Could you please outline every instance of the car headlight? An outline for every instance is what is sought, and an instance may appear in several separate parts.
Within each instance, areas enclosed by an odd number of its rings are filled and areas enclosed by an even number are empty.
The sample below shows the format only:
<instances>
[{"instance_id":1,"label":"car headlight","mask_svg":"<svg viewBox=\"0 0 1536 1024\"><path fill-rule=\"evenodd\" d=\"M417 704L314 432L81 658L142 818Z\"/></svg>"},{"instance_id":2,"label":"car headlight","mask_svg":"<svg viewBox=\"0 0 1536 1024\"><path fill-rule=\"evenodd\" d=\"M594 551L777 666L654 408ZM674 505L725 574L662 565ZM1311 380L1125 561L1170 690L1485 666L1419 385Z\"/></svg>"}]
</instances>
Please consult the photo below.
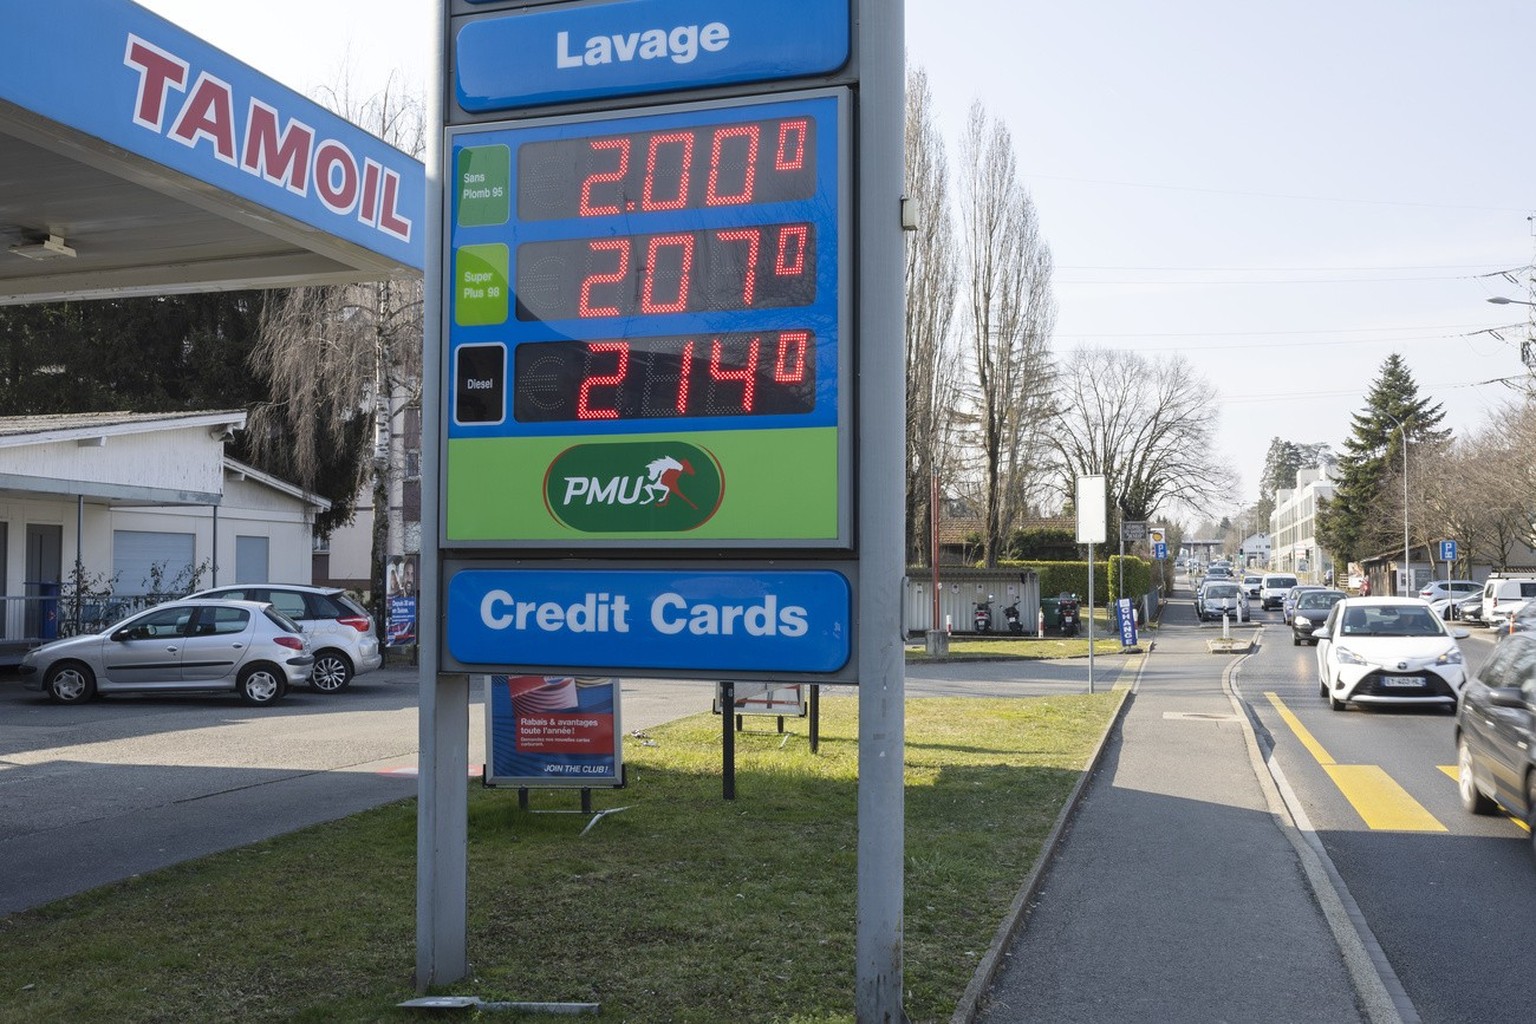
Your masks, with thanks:
<instances>
[{"instance_id":1,"label":"car headlight","mask_svg":"<svg viewBox=\"0 0 1536 1024\"><path fill-rule=\"evenodd\" d=\"M1366 666L1370 663L1347 648L1335 646L1335 655L1340 663L1345 664Z\"/></svg>"},{"instance_id":2,"label":"car headlight","mask_svg":"<svg viewBox=\"0 0 1536 1024\"><path fill-rule=\"evenodd\" d=\"M1312 624L1310 619L1299 614L1293 615L1293 623L1296 627L1305 629L1311 628Z\"/></svg>"},{"instance_id":3,"label":"car headlight","mask_svg":"<svg viewBox=\"0 0 1536 1024\"><path fill-rule=\"evenodd\" d=\"M1453 647L1440 655L1436 660L1435 664L1440 665L1461 665L1463 662L1463 656L1461 651L1458 647Z\"/></svg>"}]
</instances>

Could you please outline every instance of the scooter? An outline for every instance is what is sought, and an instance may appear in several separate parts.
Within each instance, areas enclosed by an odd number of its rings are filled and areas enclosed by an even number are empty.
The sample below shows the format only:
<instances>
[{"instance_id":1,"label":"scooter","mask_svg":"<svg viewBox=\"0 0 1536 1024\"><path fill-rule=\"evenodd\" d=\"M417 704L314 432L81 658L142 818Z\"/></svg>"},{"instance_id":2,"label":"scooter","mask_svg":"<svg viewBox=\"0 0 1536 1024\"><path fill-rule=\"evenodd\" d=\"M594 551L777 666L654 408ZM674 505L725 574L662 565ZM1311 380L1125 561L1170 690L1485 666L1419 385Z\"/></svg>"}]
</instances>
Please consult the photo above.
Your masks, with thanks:
<instances>
[{"instance_id":1,"label":"scooter","mask_svg":"<svg viewBox=\"0 0 1536 1024\"><path fill-rule=\"evenodd\" d=\"M991 604L992 598L990 594L986 601L977 602L973 618L973 628L976 633L992 633L993 624Z\"/></svg>"},{"instance_id":2,"label":"scooter","mask_svg":"<svg viewBox=\"0 0 1536 1024\"><path fill-rule=\"evenodd\" d=\"M1018 600L1004 609L1005 618L1007 623L1008 631L1014 634L1022 634L1024 629L1018 608Z\"/></svg>"},{"instance_id":3,"label":"scooter","mask_svg":"<svg viewBox=\"0 0 1536 1024\"><path fill-rule=\"evenodd\" d=\"M1080 608L1078 599L1074 596L1064 596L1059 599L1060 627L1063 636L1077 636L1079 629Z\"/></svg>"}]
</instances>

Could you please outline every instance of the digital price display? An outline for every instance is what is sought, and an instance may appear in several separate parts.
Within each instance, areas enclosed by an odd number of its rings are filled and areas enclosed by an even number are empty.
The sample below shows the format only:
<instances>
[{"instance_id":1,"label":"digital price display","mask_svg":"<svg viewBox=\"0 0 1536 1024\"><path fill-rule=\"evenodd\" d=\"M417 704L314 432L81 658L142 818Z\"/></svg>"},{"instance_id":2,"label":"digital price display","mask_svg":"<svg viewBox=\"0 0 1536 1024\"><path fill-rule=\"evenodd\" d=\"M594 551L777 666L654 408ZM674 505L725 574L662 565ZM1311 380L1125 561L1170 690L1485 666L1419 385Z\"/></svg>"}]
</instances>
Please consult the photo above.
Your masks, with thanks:
<instances>
[{"instance_id":1,"label":"digital price display","mask_svg":"<svg viewBox=\"0 0 1536 1024\"><path fill-rule=\"evenodd\" d=\"M848 294L847 93L831 89L757 100L726 100L608 115L575 115L452 133L447 373L453 377L447 430L445 532L454 543L553 545L575 539L673 546L850 546L851 409ZM612 500L614 507L598 514L589 506Z\"/></svg>"}]
</instances>

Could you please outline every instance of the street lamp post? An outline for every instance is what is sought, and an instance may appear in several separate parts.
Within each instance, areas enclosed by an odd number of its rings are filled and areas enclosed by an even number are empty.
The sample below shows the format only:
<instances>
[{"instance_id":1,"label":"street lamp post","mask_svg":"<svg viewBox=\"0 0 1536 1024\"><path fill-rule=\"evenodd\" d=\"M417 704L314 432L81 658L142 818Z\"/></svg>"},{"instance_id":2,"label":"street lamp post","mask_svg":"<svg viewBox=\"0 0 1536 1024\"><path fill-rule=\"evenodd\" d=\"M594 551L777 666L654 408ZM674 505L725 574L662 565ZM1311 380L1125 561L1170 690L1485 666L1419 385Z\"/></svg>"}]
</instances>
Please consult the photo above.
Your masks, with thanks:
<instances>
[{"instance_id":1,"label":"street lamp post","mask_svg":"<svg viewBox=\"0 0 1536 1024\"><path fill-rule=\"evenodd\" d=\"M1377 410L1394 422L1402 435L1403 513L1403 569L1405 590L1411 593L1412 585L1410 562L1409 519L1409 500L1406 423L1383 410Z\"/></svg>"}]
</instances>

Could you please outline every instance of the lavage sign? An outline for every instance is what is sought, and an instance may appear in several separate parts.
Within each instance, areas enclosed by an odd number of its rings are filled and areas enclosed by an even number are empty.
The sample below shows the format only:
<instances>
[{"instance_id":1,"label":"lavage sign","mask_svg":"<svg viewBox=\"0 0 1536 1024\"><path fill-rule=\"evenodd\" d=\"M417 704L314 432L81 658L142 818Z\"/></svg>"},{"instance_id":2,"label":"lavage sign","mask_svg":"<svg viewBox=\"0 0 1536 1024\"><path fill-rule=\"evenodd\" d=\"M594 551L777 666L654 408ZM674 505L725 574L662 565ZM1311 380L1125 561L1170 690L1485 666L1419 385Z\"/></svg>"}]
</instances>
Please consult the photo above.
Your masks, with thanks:
<instances>
[{"instance_id":1,"label":"lavage sign","mask_svg":"<svg viewBox=\"0 0 1536 1024\"><path fill-rule=\"evenodd\" d=\"M557 67L564 69L638 60L668 59L678 64L688 64L697 58L701 50L715 53L725 50L731 39L727 24L715 21L701 27L697 25L680 25L670 29L652 28L642 31L588 37L583 52L571 53L570 32L562 31L556 35Z\"/></svg>"},{"instance_id":2,"label":"lavage sign","mask_svg":"<svg viewBox=\"0 0 1536 1024\"><path fill-rule=\"evenodd\" d=\"M709 571L685 573L662 570L519 570L469 569L456 572L448 584L447 645L452 656L463 664L529 664L536 655L541 664L611 669L667 667L754 671L770 664L783 671L834 672L850 658L851 587L837 571Z\"/></svg>"},{"instance_id":3,"label":"lavage sign","mask_svg":"<svg viewBox=\"0 0 1536 1024\"><path fill-rule=\"evenodd\" d=\"M454 38L455 95L463 111L486 113L535 105L629 94L659 93L717 85L791 78L835 72L848 61L851 35L850 0L757 0L724 4L716 0L621 0L548 9L492 13L464 22ZM506 54L528 55L526 59L508 60Z\"/></svg>"}]
</instances>

